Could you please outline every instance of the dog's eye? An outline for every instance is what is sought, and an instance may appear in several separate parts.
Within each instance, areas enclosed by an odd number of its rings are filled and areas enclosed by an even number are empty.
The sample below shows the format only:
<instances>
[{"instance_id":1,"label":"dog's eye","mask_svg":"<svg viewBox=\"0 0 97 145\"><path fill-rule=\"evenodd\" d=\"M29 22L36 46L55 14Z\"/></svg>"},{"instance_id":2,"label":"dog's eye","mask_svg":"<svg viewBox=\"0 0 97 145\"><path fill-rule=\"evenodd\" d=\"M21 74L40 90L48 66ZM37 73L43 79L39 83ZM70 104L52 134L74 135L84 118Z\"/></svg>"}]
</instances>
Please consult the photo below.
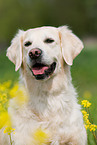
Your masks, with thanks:
<instances>
[{"instance_id":1,"label":"dog's eye","mask_svg":"<svg viewBox=\"0 0 97 145\"><path fill-rule=\"evenodd\" d=\"M47 43L53 43L55 41L51 38L47 38L47 40L46 38L44 42Z\"/></svg>"},{"instance_id":2,"label":"dog's eye","mask_svg":"<svg viewBox=\"0 0 97 145\"><path fill-rule=\"evenodd\" d=\"M27 41L27 43L26 41L24 45L27 47L31 45L32 43L29 41Z\"/></svg>"}]
</instances>

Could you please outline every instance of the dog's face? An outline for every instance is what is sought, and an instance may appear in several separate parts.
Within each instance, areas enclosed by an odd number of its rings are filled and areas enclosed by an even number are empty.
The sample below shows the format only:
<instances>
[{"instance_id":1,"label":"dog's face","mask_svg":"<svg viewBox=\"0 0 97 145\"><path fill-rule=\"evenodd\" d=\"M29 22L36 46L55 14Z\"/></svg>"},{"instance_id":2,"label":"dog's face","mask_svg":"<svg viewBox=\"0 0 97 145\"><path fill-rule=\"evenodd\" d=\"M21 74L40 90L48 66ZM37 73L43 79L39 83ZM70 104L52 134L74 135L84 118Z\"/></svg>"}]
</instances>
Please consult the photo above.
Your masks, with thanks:
<instances>
[{"instance_id":1,"label":"dog's face","mask_svg":"<svg viewBox=\"0 0 97 145\"><path fill-rule=\"evenodd\" d=\"M59 59L61 55L61 49L59 49L60 47L60 41L58 33L55 28L48 28L44 27L42 28L38 28L30 30L28 30L25 34L23 44L23 48L24 52L25 60L29 69L32 73L34 77L38 80L41 80L49 78L56 73L57 69L58 68L60 64L59 63Z\"/></svg>"},{"instance_id":2,"label":"dog's face","mask_svg":"<svg viewBox=\"0 0 97 145\"><path fill-rule=\"evenodd\" d=\"M48 79L52 76L56 75L62 68L62 59L64 59L65 63L68 65L72 65L73 59L79 54L83 47L83 45L79 38L74 35L66 26L57 28L53 27L43 27L32 29L30 29L24 32L25 31L19 31L19 32L13 40L11 45L8 49L7 51L7 55L12 62L16 65L16 71L20 68L22 63L26 65L26 68L28 71L32 76L34 78L38 80L43 80Z\"/></svg>"}]
</instances>

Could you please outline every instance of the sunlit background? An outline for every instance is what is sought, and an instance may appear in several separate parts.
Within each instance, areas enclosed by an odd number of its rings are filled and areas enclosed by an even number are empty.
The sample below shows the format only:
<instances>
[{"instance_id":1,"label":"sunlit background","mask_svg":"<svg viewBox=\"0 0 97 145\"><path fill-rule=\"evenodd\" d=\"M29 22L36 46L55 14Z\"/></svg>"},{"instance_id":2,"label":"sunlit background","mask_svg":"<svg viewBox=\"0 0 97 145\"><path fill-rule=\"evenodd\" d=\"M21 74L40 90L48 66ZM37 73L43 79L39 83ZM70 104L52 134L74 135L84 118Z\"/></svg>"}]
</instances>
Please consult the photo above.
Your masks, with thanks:
<instances>
[{"instance_id":1,"label":"sunlit background","mask_svg":"<svg viewBox=\"0 0 97 145\"><path fill-rule=\"evenodd\" d=\"M79 100L85 99L89 100L92 104L92 109L91 107L92 116L94 121L97 125L97 70L97 0L5 0L0 0L0 81L1 83L5 81L11 80L14 82L18 80L19 76L19 72L15 72L14 70L14 66L6 57L6 50L9 45L11 40L14 36L17 33L18 29L26 30L30 28L33 28L43 26L50 26L48 25L59 27L57 26L65 25L69 26L69 28L73 30L73 31L84 43L85 47L81 54L74 60L74 64L71 69L73 81L73 83L76 88L79 95ZM93 142L90 141L90 145L94 145Z\"/></svg>"}]
</instances>

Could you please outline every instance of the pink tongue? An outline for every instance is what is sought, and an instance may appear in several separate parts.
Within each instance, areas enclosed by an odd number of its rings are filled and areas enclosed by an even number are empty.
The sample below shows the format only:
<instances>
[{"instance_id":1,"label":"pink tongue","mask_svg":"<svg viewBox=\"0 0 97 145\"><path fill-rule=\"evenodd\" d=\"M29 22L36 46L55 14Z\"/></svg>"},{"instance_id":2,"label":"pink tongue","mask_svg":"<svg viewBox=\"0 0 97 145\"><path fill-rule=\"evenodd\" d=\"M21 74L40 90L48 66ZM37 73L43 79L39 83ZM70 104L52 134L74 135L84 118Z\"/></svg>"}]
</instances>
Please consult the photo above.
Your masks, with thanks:
<instances>
[{"instance_id":1,"label":"pink tongue","mask_svg":"<svg viewBox=\"0 0 97 145\"><path fill-rule=\"evenodd\" d=\"M44 67L36 67L32 68L32 70L34 74L35 75L44 74L44 71L48 69L48 67L46 66L42 66Z\"/></svg>"}]
</instances>

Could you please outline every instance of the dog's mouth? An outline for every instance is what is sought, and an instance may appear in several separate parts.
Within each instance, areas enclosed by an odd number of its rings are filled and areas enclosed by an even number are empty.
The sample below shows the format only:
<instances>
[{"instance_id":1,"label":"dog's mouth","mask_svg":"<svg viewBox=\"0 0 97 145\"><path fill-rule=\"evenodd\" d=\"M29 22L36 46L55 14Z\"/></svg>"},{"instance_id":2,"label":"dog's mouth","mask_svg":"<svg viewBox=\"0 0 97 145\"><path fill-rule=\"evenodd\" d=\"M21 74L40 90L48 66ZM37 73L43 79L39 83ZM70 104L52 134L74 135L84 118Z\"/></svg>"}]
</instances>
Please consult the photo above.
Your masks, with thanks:
<instances>
[{"instance_id":1,"label":"dog's mouth","mask_svg":"<svg viewBox=\"0 0 97 145\"><path fill-rule=\"evenodd\" d=\"M35 77L37 80L41 80L49 77L54 73L56 66L56 62L54 62L50 65L46 65L41 63L35 63L32 67L31 69L30 67L30 69L32 73Z\"/></svg>"}]
</instances>

